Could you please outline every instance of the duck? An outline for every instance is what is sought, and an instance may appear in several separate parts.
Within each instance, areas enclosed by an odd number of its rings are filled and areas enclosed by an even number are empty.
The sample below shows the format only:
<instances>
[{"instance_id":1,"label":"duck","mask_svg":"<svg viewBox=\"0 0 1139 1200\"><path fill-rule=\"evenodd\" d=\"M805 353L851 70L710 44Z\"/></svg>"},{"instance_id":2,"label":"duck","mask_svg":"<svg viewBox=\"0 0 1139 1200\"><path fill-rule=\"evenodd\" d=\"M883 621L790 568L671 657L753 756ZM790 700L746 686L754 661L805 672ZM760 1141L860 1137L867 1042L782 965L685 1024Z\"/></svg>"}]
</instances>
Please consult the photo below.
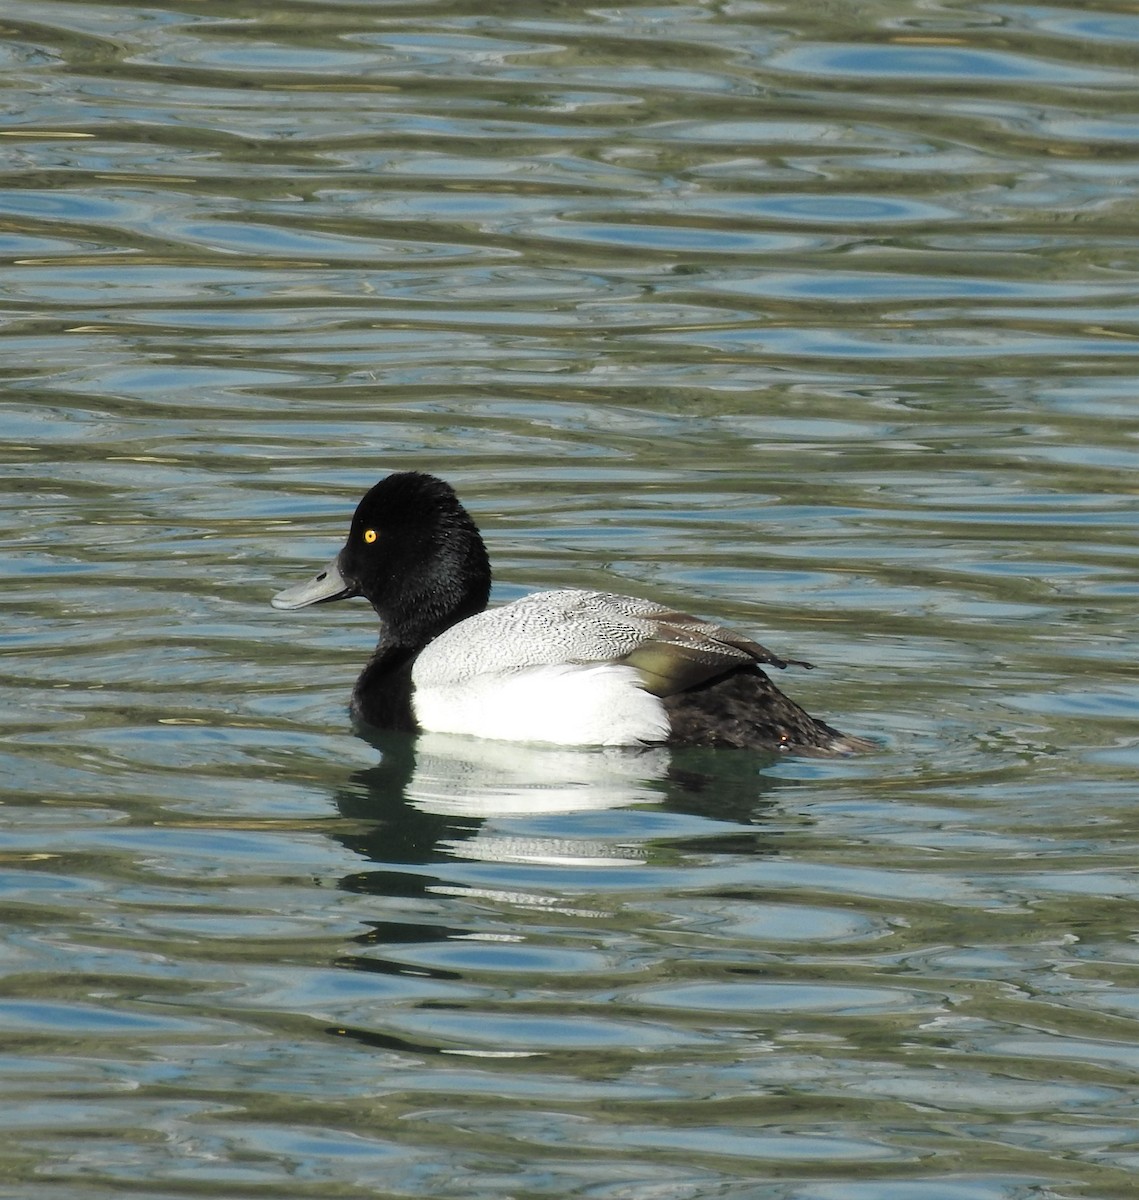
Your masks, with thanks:
<instances>
[{"instance_id":1,"label":"duck","mask_svg":"<svg viewBox=\"0 0 1139 1200\"><path fill-rule=\"evenodd\" d=\"M407 470L386 476L368 490L355 509L344 546L315 577L272 596L272 607L288 611L356 597L366 598L380 619L379 643L353 687L350 708L353 719L377 730L458 734L481 738L571 746L695 746L843 756L872 748L866 739L845 734L811 715L779 690L764 668L811 667L806 661L782 658L743 634L657 602L608 592L573 588L539 592L490 608L491 565L482 534L450 485L434 475Z\"/></svg>"}]
</instances>

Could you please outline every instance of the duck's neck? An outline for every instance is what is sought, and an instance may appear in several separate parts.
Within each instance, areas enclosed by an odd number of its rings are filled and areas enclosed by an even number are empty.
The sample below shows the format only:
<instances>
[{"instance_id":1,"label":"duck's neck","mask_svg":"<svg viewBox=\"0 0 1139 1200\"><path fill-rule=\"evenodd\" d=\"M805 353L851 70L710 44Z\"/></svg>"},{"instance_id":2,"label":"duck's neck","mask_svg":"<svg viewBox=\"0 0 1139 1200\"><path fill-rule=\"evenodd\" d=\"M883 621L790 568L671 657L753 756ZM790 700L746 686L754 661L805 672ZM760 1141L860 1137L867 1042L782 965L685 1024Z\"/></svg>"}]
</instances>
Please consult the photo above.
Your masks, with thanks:
<instances>
[{"instance_id":1,"label":"duck's neck","mask_svg":"<svg viewBox=\"0 0 1139 1200\"><path fill-rule=\"evenodd\" d=\"M411 673L417 655L434 638L461 621L485 609L489 592L489 576L485 582L467 590L459 600L449 604L441 603L437 597L415 604L401 605L401 612L385 612L376 606L381 622L380 638L371 658L358 678L353 692L351 709L354 716L378 728L414 731L418 729L413 710Z\"/></svg>"},{"instance_id":2,"label":"duck's neck","mask_svg":"<svg viewBox=\"0 0 1139 1200\"><path fill-rule=\"evenodd\" d=\"M385 590L368 595L382 623L377 658L392 650L417 652L449 628L486 608L490 592L491 576L488 558L478 530L471 524L464 537L452 536L434 551L416 572L401 579L396 590Z\"/></svg>"},{"instance_id":3,"label":"duck's neck","mask_svg":"<svg viewBox=\"0 0 1139 1200\"><path fill-rule=\"evenodd\" d=\"M416 654L443 632L469 617L483 611L486 607L489 591L489 579L485 586L470 590L455 598L440 598L437 594L431 593L412 598L411 602L401 605L398 611L376 608L381 624L380 635L375 658L391 655L396 658Z\"/></svg>"},{"instance_id":4,"label":"duck's neck","mask_svg":"<svg viewBox=\"0 0 1139 1200\"><path fill-rule=\"evenodd\" d=\"M411 672L417 651L406 647L388 646L382 639L375 652L359 676L354 687L350 706L353 717L377 728L407 731L415 731L419 728L414 717L411 698L412 694Z\"/></svg>"}]
</instances>

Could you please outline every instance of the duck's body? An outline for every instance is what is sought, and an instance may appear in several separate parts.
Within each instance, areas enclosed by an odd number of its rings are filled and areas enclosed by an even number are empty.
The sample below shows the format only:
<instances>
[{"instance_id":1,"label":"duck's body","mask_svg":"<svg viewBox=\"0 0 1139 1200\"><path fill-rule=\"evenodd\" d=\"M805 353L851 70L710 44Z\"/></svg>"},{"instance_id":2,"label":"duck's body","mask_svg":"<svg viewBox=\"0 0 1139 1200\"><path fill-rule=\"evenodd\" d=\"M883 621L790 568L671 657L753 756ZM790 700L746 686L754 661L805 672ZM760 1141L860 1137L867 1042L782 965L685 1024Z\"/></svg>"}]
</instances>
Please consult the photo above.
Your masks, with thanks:
<instances>
[{"instance_id":1,"label":"duck's body","mask_svg":"<svg viewBox=\"0 0 1139 1200\"><path fill-rule=\"evenodd\" d=\"M274 606L288 609L358 595L366 596L382 620L377 650L353 688L352 709L356 718L379 728L419 730L563 745L638 745L666 743L839 754L869 747L815 719L779 691L759 665L789 665L758 644L727 629L647 601L605 592L566 590L537 593L507 605L487 610L491 572L481 535L448 484L429 475L404 472L381 481L359 503L345 548L315 580L274 596Z\"/></svg>"}]
</instances>

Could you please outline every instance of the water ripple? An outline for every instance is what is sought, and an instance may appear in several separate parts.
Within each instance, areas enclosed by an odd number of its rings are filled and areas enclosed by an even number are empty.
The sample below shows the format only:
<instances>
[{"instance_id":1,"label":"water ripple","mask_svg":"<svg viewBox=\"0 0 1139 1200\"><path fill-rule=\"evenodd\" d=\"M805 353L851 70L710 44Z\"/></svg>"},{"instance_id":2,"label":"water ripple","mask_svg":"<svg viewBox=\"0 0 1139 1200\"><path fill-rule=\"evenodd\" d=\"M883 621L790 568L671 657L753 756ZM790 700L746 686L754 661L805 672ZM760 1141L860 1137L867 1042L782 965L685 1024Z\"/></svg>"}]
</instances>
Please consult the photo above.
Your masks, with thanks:
<instances>
[{"instance_id":1,"label":"water ripple","mask_svg":"<svg viewBox=\"0 0 1139 1200\"><path fill-rule=\"evenodd\" d=\"M819 1200L1016 1200L1028 1194L1132 1194L1137 966L1127 914L1136 894L1135 486L1134 48L1139 24L1131 13L1008 5L780 10L748 3L591 9L330 3L244 11L207 0L194 6L64 3L6 13L0 214L5 593L0 680L0 952L10 1144L0 1155L0 1196L321 1195L558 1196ZM615 587L728 620L820 665L785 682L811 708L883 741L880 754L839 764L693 753L628 756L351 736L343 703L375 632L362 607L285 616L266 607L269 594L332 553L359 492L387 470L434 469L457 484L490 540L500 599L545 586Z\"/></svg>"}]
</instances>

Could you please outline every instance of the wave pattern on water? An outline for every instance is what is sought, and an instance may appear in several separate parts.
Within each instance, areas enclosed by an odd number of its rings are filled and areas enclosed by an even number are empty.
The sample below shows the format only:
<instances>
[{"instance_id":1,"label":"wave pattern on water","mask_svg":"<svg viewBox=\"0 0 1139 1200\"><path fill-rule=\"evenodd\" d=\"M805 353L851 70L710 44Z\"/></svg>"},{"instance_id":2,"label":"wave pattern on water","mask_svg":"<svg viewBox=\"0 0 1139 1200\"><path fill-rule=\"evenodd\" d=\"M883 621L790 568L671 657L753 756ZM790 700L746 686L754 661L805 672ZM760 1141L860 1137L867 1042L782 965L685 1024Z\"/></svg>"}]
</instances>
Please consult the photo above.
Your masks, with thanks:
<instances>
[{"instance_id":1,"label":"wave pattern on water","mask_svg":"<svg viewBox=\"0 0 1139 1200\"><path fill-rule=\"evenodd\" d=\"M6 1109L0 1197L422 1195L769 1200L1002 1200L1134 1193L1139 954L1136 950L1135 415L1138 17L1103 4L644 5L203 3L4 5L0 192L4 614L0 676L0 1024ZM361 491L387 470L435 469L456 484L490 537L500 599L540 586L606 586L716 615L821 664L786 687L839 725L883 738L882 753L843 764L688 753L633 756L350 735L343 700L375 632L361 609L280 615L266 597L329 556Z\"/></svg>"}]
</instances>

